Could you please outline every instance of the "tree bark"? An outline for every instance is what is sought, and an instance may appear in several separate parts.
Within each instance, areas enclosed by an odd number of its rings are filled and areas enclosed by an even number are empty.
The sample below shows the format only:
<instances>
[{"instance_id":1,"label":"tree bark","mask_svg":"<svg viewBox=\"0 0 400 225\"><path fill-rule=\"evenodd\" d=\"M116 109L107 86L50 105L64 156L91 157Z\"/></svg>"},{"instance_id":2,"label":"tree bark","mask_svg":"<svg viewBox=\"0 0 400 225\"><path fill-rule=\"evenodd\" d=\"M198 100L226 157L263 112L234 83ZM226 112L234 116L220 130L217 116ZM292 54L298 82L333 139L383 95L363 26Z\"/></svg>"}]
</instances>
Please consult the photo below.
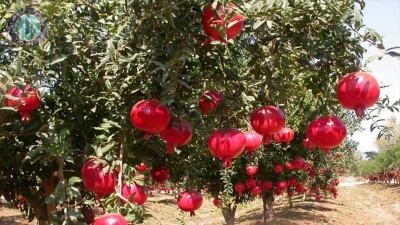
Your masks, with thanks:
<instances>
[{"instance_id":1,"label":"tree bark","mask_svg":"<svg viewBox=\"0 0 400 225\"><path fill-rule=\"evenodd\" d=\"M42 202L38 195L32 194L28 187L21 187L20 192L23 197L28 203L32 208L37 219L39 223L39 225L46 225L47 223L48 218L47 216L47 212L44 206L41 204Z\"/></svg>"},{"instance_id":2,"label":"tree bark","mask_svg":"<svg viewBox=\"0 0 400 225\"><path fill-rule=\"evenodd\" d=\"M269 214L269 218L272 219L274 218L274 215L275 211L274 213L273 202L273 194L271 193L269 194L268 195L267 199L267 203Z\"/></svg>"},{"instance_id":3,"label":"tree bark","mask_svg":"<svg viewBox=\"0 0 400 225\"><path fill-rule=\"evenodd\" d=\"M267 206L267 193L266 191L262 191L262 195L263 207L263 223L266 224L267 224L268 215Z\"/></svg>"},{"instance_id":4,"label":"tree bark","mask_svg":"<svg viewBox=\"0 0 400 225\"><path fill-rule=\"evenodd\" d=\"M223 208L222 211L225 221L227 225L234 225L235 221L236 206L232 207L234 208L227 207Z\"/></svg>"},{"instance_id":5,"label":"tree bark","mask_svg":"<svg viewBox=\"0 0 400 225\"><path fill-rule=\"evenodd\" d=\"M48 197L55 192L55 177L52 171L51 173L49 176L49 177L42 178L43 186L45 192L45 196L46 198ZM50 216L56 209L56 202L52 202L47 204L47 217L50 218Z\"/></svg>"}]
</instances>

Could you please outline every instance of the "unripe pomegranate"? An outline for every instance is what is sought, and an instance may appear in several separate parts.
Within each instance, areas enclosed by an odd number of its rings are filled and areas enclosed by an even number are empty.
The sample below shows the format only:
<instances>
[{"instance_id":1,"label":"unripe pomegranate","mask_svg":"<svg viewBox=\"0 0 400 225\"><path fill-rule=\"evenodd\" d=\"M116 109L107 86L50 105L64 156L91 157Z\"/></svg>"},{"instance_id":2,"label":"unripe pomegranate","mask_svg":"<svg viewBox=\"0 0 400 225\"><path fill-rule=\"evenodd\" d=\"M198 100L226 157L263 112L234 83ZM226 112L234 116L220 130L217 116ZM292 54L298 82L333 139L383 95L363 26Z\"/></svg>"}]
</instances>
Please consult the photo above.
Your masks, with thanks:
<instances>
[{"instance_id":1,"label":"unripe pomegranate","mask_svg":"<svg viewBox=\"0 0 400 225\"><path fill-rule=\"evenodd\" d=\"M279 132L285 125L285 117L283 113L279 108L272 106L266 106L257 109L252 112L251 115L250 121L251 125L256 132L262 135L266 136L270 136Z\"/></svg>"},{"instance_id":2,"label":"unripe pomegranate","mask_svg":"<svg viewBox=\"0 0 400 225\"><path fill-rule=\"evenodd\" d=\"M94 161L97 159L89 159L83 166L81 172L81 176L84 186L90 191L106 195L114 192L114 188L113 175L112 173L108 172L105 174L103 173L103 169L105 166Z\"/></svg>"},{"instance_id":3,"label":"unripe pomegranate","mask_svg":"<svg viewBox=\"0 0 400 225\"><path fill-rule=\"evenodd\" d=\"M246 142L246 139L243 133L235 129L229 128L223 134L220 129L212 133L208 139L207 143L210 151L214 156L223 160L223 166L224 168L232 166L232 158L238 157L244 150Z\"/></svg>"},{"instance_id":4,"label":"unripe pomegranate","mask_svg":"<svg viewBox=\"0 0 400 225\"><path fill-rule=\"evenodd\" d=\"M296 186L297 182L296 178L292 177L288 180L287 185L287 186L292 187Z\"/></svg>"},{"instance_id":5,"label":"unripe pomegranate","mask_svg":"<svg viewBox=\"0 0 400 225\"><path fill-rule=\"evenodd\" d=\"M288 184L284 181L278 181L276 185L277 188L281 189L285 189L287 185Z\"/></svg>"},{"instance_id":6,"label":"unripe pomegranate","mask_svg":"<svg viewBox=\"0 0 400 225\"><path fill-rule=\"evenodd\" d=\"M251 194L254 196L256 196L260 194L262 190L260 186L259 185L255 185L251 187L250 190Z\"/></svg>"},{"instance_id":7,"label":"unripe pomegranate","mask_svg":"<svg viewBox=\"0 0 400 225\"><path fill-rule=\"evenodd\" d=\"M263 140L261 136L257 133L254 131L246 131L242 133L244 134L246 139L245 150L246 151L251 155L253 155L254 151L256 151L262 144Z\"/></svg>"},{"instance_id":8,"label":"unripe pomegranate","mask_svg":"<svg viewBox=\"0 0 400 225\"><path fill-rule=\"evenodd\" d=\"M363 72L355 72L345 75L339 82L337 88L337 97L340 103L343 107L348 109L355 110L357 117L364 117L364 110L374 105L378 99L380 94L380 88L378 83L375 78L371 75L367 73Z\"/></svg>"},{"instance_id":9,"label":"unripe pomegranate","mask_svg":"<svg viewBox=\"0 0 400 225\"><path fill-rule=\"evenodd\" d=\"M239 13L234 12L235 4L229 3L224 6L222 4L218 3L215 9L217 16L215 16L212 8L212 4L205 7L202 18L202 22L203 28L206 34L215 39L220 41L225 42L230 39L232 39L239 35L243 27L244 21L243 17ZM218 30L218 29L222 29L222 30L225 35L223 38ZM225 17L231 18L225 23Z\"/></svg>"},{"instance_id":10,"label":"unripe pomegranate","mask_svg":"<svg viewBox=\"0 0 400 225\"><path fill-rule=\"evenodd\" d=\"M168 127L163 131L160 134L160 138L165 141L167 142L166 151L168 154L172 154L174 150L174 146L182 146L188 143L190 140L192 136L192 129L190 125L186 120L177 118L172 118L170 123Z\"/></svg>"},{"instance_id":11,"label":"unripe pomegranate","mask_svg":"<svg viewBox=\"0 0 400 225\"><path fill-rule=\"evenodd\" d=\"M186 191L179 194L177 201L178 207L182 210L186 212L190 212L190 216L194 216L195 214L195 210L199 209L201 207L203 200L202 196L199 192L192 190L188 190L190 191Z\"/></svg>"},{"instance_id":12,"label":"unripe pomegranate","mask_svg":"<svg viewBox=\"0 0 400 225\"><path fill-rule=\"evenodd\" d=\"M219 207L221 202L222 201L218 198L214 198L213 202L214 206Z\"/></svg>"},{"instance_id":13,"label":"unripe pomegranate","mask_svg":"<svg viewBox=\"0 0 400 225\"><path fill-rule=\"evenodd\" d=\"M119 214L106 214L100 217L95 220L93 225L128 225L125 219Z\"/></svg>"},{"instance_id":14,"label":"unripe pomegranate","mask_svg":"<svg viewBox=\"0 0 400 225\"><path fill-rule=\"evenodd\" d=\"M321 148L327 150L339 146L346 136L346 128L344 124L338 117L330 115L330 116L319 117L315 119L311 122L307 128L306 132L307 136L312 143Z\"/></svg>"},{"instance_id":15,"label":"unripe pomegranate","mask_svg":"<svg viewBox=\"0 0 400 225\"><path fill-rule=\"evenodd\" d=\"M30 118L30 113L40 106L40 102L39 95L40 94L39 90L34 89L32 88L28 85L22 90L17 87L14 87L8 91L9 96L10 95L18 98L18 100L12 100L7 98L6 101L7 106L10 107L17 108L17 112L20 113L21 117L21 121L25 122L30 121L31 117Z\"/></svg>"},{"instance_id":16,"label":"unripe pomegranate","mask_svg":"<svg viewBox=\"0 0 400 225\"><path fill-rule=\"evenodd\" d=\"M283 166L279 164L275 165L274 164L273 169L275 174L277 174L283 171Z\"/></svg>"},{"instance_id":17,"label":"unripe pomegranate","mask_svg":"<svg viewBox=\"0 0 400 225\"><path fill-rule=\"evenodd\" d=\"M245 181L245 185L246 183L247 188L251 188L252 186L256 185L256 182L254 178L252 177L247 178Z\"/></svg>"},{"instance_id":18,"label":"unripe pomegranate","mask_svg":"<svg viewBox=\"0 0 400 225\"><path fill-rule=\"evenodd\" d=\"M245 167L245 171L248 176L254 176L257 172L257 168L258 170L257 166L249 165Z\"/></svg>"},{"instance_id":19,"label":"unripe pomegranate","mask_svg":"<svg viewBox=\"0 0 400 225\"><path fill-rule=\"evenodd\" d=\"M243 192L244 191L246 187L245 184L241 183L236 183L238 184L235 184L234 188L236 192L240 193L239 194Z\"/></svg>"},{"instance_id":20,"label":"unripe pomegranate","mask_svg":"<svg viewBox=\"0 0 400 225\"><path fill-rule=\"evenodd\" d=\"M143 187L142 187L134 182L133 182L129 185L131 186L128 186L124 183L122 186L122 196L129 200L131 201L129 202L134 202L140 205L144 204L147 200L147 196L148 197ZM134 195L134 196L132 199L131 196ZM125 203L125 201L122 201L122 203Z\"/></svg>"},{"instance_id":21,"label":"unripe pomegranate","mask_svg":"<svg viewBox=\"0 0 400 225\"><path fill-rule=\"evenodd\" d=\"M164 166L166 165L160 164L155 167L152 167L150 171L150 176L151 174L152 179L159 183L163 183L168 179L170 175L169 173L169 169L168 169Z\"/></svg>"},{"instance_id":22,"label":"unripe pomegranate","mask_svg":"<svg viewBox=\"0 0 400 225\"><path fill-rule=\"evenodd\" d=\"M147 168L146 164L143 162L135 166L136 169L141 172L145 171Z\"/></svg>"},{"instance_id":23,"label":"unripe pomegranate","mask_svg":"<svg viewBox=\"0 0 400 225\"><path fill-rule=\"evenodd\" d=\"M280 130L278 134L282 142L285 142L288 147L290 145L290 141L293 140L294 136L294 133L292 129L290 128L282 128L284 129Z\"/></svg>"},{"instance_id":24,"label":"unripe pomegranate","mask_svg":"<svg viewBox=\"0 0 400 225\"><path fill-rule=\"evenodd\" d=\"M303 139L302 143L305 148L312 151L313 150L315 149L315 145L307 138L306 138L304 139Z\"/></svg>"},{"instance_id":25,"label":"unripe pomegranate","mask_svg":"<svg viewBox=\"0 0 400 225\"><path fill-rule=\"evenodd\" d=\"M219 91L215 90L208 90L203 93L203 97L200 98L198 102L198 104L199 108L202 113L202 114L207 115L216 108L218 103L221 99L221 96Z\"/></svg>"},{"instance_id":26,"label":"unripe pomegranate","mask_svg":"<svg viewBox=\"0 0 400 225\"><path fill-rule=\"evenodd\" d=\"M147 141L150 137L151 133L159 133L165 130L168 126L170 122L170 114L169 110L167 106L159 106L159 100L144 100L135 104L132 108L130 113L130 117L132 125L136 128L140 130L145 132L145 138Z\"/></svg>"},{"instance_id":27,"label":"unripe pomegranate","mask_svg":"<svg viewBox=\"0 0 400 225\"><path fill-rule=\"evenodd\" d=\"M298 170L301 169L302 165L304 164L304 160L301 158L295 158L292 163L295 170L296 169Z\"/></svg>"},{"instance_id":28,"label":"unripe pomegranate","mask_svg":"<svg viewBox=\"0 0 400 225\"><path fill-rule=\"evenodd\" d=\"M267 180L263 180L261 183L261 187L263 191L264 190L267 191L273 187L273 183L271 181Z\"/></svg>"},{"instance_id":29,"label":"unripe pomegranate","mask_svg":"<svg viewBox=\"0 0 400 225\"><path fill-rule=\"evenodd\" d=\"M272 138L274 142L278 143L282 142L281 137L280 139L279 133L277 133L273 135Z\"/></svg>"}]
</instances>

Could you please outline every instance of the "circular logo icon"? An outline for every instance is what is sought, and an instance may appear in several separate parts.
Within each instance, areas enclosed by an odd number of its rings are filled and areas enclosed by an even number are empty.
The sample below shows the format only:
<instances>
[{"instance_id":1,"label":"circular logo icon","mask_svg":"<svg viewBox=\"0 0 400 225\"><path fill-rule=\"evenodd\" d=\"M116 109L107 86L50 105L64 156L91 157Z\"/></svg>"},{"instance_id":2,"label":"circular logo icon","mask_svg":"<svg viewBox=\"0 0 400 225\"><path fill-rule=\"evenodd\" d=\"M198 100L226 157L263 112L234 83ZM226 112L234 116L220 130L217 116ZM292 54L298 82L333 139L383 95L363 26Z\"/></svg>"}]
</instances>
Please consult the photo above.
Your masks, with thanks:
<instances>
[{"instance_id":1,"label":"circular logo icon","mask_svg":"<svg viewBox=\"0 0 400 225\"><path fill-rule=\"evenodd\" d=\"M39 44L44 38L47 32L47 24L45 19L40 12L35 9L31 8L25 8L27 9L22 9L15 12L8 22L8 30L11 37L13 41L20 45L30 46L34 46Z\"/></svg>"}]
</instances>

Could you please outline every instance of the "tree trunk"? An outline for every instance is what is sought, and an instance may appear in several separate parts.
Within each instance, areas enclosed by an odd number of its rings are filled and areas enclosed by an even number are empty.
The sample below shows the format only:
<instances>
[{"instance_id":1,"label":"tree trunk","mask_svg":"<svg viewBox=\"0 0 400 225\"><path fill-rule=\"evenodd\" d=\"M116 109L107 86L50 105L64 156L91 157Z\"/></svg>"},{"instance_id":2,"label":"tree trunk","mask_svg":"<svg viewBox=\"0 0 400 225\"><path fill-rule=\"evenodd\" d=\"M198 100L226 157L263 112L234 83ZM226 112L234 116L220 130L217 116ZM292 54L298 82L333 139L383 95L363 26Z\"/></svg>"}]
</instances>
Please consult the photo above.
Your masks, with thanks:
<instances>
[{"instance_id":1,"label":"tree trunk","mask_svg":"<svg viewBox=\"0 0 400 225\"><path fill-rule=\"evenodd\" d=\"M289 208L293 208L293 202L291 197L289 197Z\"/></svg>"},{"instance_id":2,"label":"tree trunk","mask_svg":"<svg viewBox=\"0 0 400 225\"><path fill-rule=\"evenodd\" d=\"M263 223L266 224L267 224L268 215L267 208L267 200L268 196L266 191L263 191L262 193L263 209Z\"/></svg>"},{"instance_id":3,"label":"tree trunk","mask_svg":"<svg viewBox=\"0 0 400 225\"><path fill-rule=\"evenodd\" d=\"M230 207L226 207L222 209L222 211L225 221L227 225L234 225L235 221L236 206L235 206L231 209Z\"/></svg>"},{"instance_id":4,"label":"tree trunk","mask_svg":"<svg viewBox=\"0 0 400 225\"><path fill-rule=\"evenodd\" d=\"M47 223L48 218L47 216L47 212L43 205L41 204L42 202L38 195L36 195L32 194L28 187L22 187L20 190L20 192L23 197L32 208L34 212L35 216L39 222L39 225L46 225Z\"/></svg>"},{"instance_id":5,"label":"tree trunk","mask_svg":"<svg viewBox=\"0 0 400 225\"><path fill-rule=\"evenodd\" d=\"M272 219L274 218L274 214L273 201L273 195L274 194L270 193L267 198L267 203L269 214L269 218Z\"/></svg>"},{"instance_id":6,"label":"tree trunk","mask_svg":"<svg viewBox=\"0 0 400 225\"><path fill-rule=\"evenodd\" d=\"M52 171L49 177L42 178L43 186L43 187L45 191L45 195L46 199L48 197L55 192L55 182L54 178L55 178L53 173ZM56 209L56 202L52 202L47 204L47 217L50 218L50 216Z\"/></svg>"}]
</instances>

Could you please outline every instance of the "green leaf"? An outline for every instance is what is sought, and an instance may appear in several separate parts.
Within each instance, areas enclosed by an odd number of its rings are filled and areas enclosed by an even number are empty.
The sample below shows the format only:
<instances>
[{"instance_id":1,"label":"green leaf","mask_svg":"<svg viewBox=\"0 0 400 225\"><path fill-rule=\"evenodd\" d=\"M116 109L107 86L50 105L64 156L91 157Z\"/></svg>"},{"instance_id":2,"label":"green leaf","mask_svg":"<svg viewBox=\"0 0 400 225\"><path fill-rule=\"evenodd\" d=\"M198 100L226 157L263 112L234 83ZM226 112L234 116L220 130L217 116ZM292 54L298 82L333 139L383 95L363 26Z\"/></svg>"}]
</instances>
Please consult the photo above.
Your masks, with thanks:
<instances>
[{"instance_id":1,"label":"green leaf","mask_svg":"<svg viewBox=\"0 0 400 225\"><path fill-rule=\"evenodd\" d=\"M48 62L48 65L51 65L59 63L63 61L67 58L69 57L65 55L57 55L57 56L52 59L52 60Z\"/></svg>"},{"instance_id":2,"label":"green leaf","mask_svg":"<svg viewBox=\"0 0 400 225\"><path fill-rule=\"evenodd\" d=\"M75 183L82 182L82 179L78 177L71 177L68 182L70 186L71 185L74 185Z\"/></svg>"},{"instance_id":3,"label":"green leaf","mask_svg":"<svg viewBox=\"0 0 400 225\"><path fill-rule=\"evenodd\" d=\"M259 27L264 23L267 21L265 20L257 20L255 24L254 22L253 29L255 30Z\"/></svg>"}]
</instances>

